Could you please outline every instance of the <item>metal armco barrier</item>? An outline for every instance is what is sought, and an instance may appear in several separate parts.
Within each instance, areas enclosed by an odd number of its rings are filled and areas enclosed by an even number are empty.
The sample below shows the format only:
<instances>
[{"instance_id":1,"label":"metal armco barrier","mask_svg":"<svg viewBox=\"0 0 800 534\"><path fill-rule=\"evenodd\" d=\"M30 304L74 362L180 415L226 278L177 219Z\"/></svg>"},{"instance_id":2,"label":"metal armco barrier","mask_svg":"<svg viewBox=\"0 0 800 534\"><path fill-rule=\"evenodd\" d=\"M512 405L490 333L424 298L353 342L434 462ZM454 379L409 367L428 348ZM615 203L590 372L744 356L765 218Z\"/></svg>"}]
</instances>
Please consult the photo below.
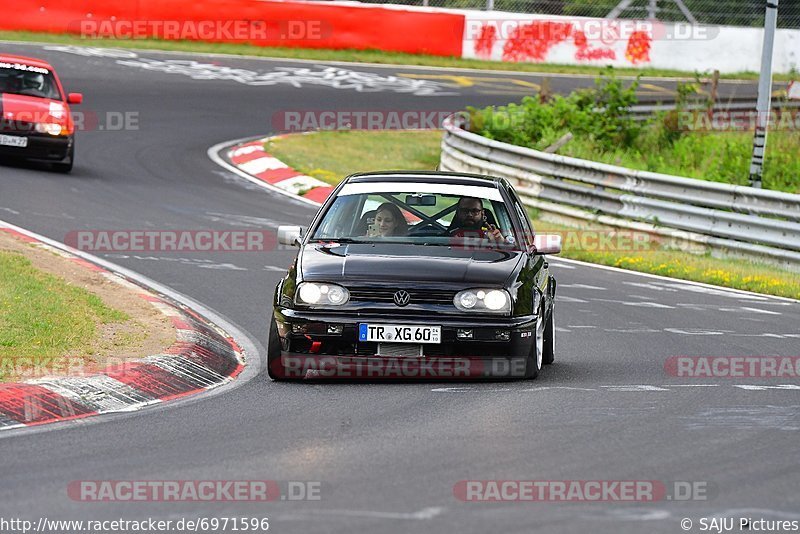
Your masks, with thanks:
<instances>
[{"instance_id":1,"label":"metal armco barrier","mask_svg":"<svg viewBox=\"0 0 800 534\"><path fill-rule=\"evenodd\" d=\"M455 115L445 120L440 169L462 172L472 172L506 177L516 184L519 192L529 204L542 208L542 204L575 208L570 213L586 220L596 220L598 215L648 223L665 236L672 230L688 232L697 240L711 247L800 266L800 195L642 171L548 153L491 140L463 129L463 117Z\"/></svg>"}]
</instances>

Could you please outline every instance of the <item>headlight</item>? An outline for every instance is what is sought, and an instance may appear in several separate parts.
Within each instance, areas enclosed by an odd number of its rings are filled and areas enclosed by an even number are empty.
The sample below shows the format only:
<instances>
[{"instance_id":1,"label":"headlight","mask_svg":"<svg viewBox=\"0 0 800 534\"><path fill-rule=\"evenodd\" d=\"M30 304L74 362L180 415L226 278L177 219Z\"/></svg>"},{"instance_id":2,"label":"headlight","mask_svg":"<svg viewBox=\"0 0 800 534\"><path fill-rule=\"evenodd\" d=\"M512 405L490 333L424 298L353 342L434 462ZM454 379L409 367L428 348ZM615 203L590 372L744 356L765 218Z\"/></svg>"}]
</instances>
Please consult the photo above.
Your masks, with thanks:
<instances>
[{"instance_id":1,"label":"headlight","mask_svg":"<svg viewBox=\"0 0 800 534\"><path fill-rule=\"evenodd\" d=\"M458 292L454 298L454 304L456 308L462 311L469 311L489 313L501 313L506 314L511 312L511 300L509 295L506 290L492 289L470 289Z\"/></svg>"},{"instance_id":2,"label":"headlight","mask_svg":"<svg viewBox=\"0 0 800 534\"><path fill-rule=\"evenodd\" d=\"M54 136L59 136L62 132L62 126L56 123L36 123L35 128L37 132L42 133L47 133Z\"/></svg>"},{"instance_id":3,"label":"headlight","mask_svg":"<svg viewBox=\"0 0 800 534\"><path fill-rule=\"evenodd\" d=\"M349 300L349 291L345 288L334 284L307 282L303 282L298 287L296 295L296 302L300 304L315 306L340 306L346 304Z\"/></svg>"}]
</instances>

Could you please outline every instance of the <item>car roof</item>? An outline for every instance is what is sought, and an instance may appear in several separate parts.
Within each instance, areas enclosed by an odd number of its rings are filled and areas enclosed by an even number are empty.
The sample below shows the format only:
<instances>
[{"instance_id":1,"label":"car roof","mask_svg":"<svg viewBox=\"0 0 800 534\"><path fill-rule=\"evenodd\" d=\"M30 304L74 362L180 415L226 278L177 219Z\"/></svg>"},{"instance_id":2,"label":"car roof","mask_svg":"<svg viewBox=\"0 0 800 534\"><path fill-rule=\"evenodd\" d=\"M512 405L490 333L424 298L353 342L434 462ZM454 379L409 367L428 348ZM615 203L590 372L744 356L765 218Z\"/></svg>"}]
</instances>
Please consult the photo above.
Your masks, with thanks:
<instances>
[{"instance_id":1,"label":"car roof","mask_svg":"<svg viewBox=\"0 0 800 534\"><path fill-rule=\"evenodd\" d=\"M498 188L501 178L485 175L439 171L378 171L372 172L357 173L347 177L346 182L351 183L388 182L394 181L401 182L414 182L439 183L457 185L469 185Z\"/></svg>"},{"instance_id":2,"label":"car roof","mask_svg":"<svg viewBox=\"0 0 800 534\"><path fill-rule=\"evenodd\" d=\"M0 55L0 61L8 63L19 63L31 66L43 68L53 71L53 67L47 62L43 60L23 56L9 55Z\"/></svg>"}]
</instances>

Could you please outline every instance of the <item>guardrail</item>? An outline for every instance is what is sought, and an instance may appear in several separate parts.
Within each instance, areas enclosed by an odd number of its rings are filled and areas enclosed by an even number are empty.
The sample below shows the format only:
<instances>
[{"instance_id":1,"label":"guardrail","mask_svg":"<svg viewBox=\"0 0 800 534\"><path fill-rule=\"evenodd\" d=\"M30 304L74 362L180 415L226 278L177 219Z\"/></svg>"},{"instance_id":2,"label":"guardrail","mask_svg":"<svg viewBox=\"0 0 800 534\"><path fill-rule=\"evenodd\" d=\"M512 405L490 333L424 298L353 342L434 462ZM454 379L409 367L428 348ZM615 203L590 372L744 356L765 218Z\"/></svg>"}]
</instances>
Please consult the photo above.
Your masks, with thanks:
<instances>
[{"instance_id":1,"label":"guardrail","mask_svg":"<svg viewBox=\"0 0 800 534\"><path fill-rule=\"evenodd\" d=\"M675 237L675 230L681 231L683 238L714 248L775 261L792 268L800 268L800 195L636 170L543 152L492 140L462 129L464 117L454 115L445 120L440 169L502 176L511 180L526 203L539 209L586 220L597 220L606 215L605 223L632 227L624 221L644 222L653 233Z\"/></svg>"},{"instance_id":2,"label":"guardrail","mask_svg":"<svg viewBox=\"0 0 800 534\"><path fill-rule=\"evenodd\" d=\"M756 113L757 101L747 98L743 99L733 98L721 100L713 105L710 110L704 103L691 103L685 106L684 111L694 113L720 112L741 113ZM676 108L675 102L662 101L657 103L643 103L632 106L630 115L637 121L643 121L652 118L655 113L670 111ZM800 101L784 100L773 98L771 102L771 110L784 112L800 110Z\"/></svg>"}]
</instances>

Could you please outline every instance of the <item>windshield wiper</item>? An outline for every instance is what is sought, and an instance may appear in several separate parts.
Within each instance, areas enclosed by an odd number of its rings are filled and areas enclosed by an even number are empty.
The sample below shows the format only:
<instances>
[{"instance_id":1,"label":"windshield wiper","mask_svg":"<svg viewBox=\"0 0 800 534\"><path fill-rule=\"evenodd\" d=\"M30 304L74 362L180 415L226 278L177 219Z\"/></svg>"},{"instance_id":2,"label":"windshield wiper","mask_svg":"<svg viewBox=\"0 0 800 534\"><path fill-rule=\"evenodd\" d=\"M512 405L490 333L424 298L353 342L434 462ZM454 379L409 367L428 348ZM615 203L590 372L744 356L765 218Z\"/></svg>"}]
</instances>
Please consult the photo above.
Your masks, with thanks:
<instances>
[{"instance_id":1,"label":"windshield wiper","mask_svg":"<svg viewBox=\"0 0 800 534\"><path fill-rule=\"evenodd\" d=\"M310 243L316 243L314 244L323 243L343 243L347 244L354 243L372 243L372 241L365 241L365 240L346 237L341 237L339 238L318 238L310 240Z\"/></svg>"}]
</instances>

